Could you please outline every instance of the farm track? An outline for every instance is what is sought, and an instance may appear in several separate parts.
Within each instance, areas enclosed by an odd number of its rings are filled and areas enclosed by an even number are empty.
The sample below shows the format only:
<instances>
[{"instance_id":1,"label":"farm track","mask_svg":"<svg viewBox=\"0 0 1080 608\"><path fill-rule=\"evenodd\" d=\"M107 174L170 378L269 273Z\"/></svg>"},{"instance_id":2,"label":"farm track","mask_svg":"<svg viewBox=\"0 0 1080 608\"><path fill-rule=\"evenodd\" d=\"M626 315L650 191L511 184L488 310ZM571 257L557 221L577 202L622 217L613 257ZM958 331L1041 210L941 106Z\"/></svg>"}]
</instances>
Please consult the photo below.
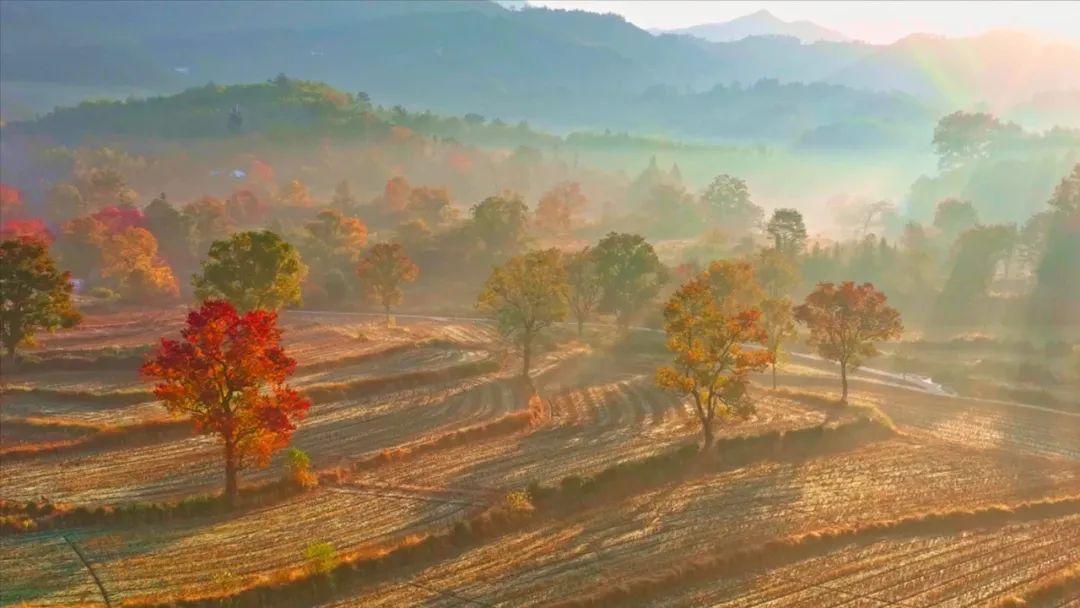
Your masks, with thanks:
<instances>
[{"instance_id":1,"label":"farm track","mask_svg":"<svg viewBox=\"0 0 1080 608\"><path fill-rule=\"evenodd\" d=\"M965 452L950 446L927 447L906 439L894 439L806 463L764 463L711 475L657 490L508 535L417 573L408 581L496 605L534 605L570 599L593 588L599 579L611 585L685 562L686 558L722 550L733 550L778 537L839 525L855 525L935 510L972 508L1000 502L1015 502L1032 496L1073 494L1080 491L1080 471L1037 467L1041 462L1005 462L975 451ZM393 605L402 581L393 581L343 600L339 605ZM448 605L437 598L433 605Z\"/></svg>"}]
</instances>

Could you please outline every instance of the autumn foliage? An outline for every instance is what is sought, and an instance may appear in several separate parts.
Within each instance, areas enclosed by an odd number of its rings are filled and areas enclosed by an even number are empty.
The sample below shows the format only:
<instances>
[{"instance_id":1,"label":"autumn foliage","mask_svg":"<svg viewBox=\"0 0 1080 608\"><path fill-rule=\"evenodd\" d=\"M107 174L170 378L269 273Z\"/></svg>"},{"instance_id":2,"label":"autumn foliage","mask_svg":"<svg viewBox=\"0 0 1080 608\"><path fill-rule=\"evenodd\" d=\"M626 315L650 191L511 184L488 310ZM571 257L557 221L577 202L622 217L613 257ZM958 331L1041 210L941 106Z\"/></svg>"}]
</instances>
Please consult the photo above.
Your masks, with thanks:
<instances>
[{"instance_id":1,"label":"autumn foliage","mask_svg":"<svg viewBox=\"0 0 1080 608\"><path fill-rule=\"evenodd\" d=\"M259 310L241 314L228 302L210 299L198 309L190 312L180 340L163 338L159 348L141 368L143 376L156 382L153 393L172 414L189 416L200 433L218 435L223 443L226 478L226 495L232 504L237 496L237 473L249 464L266 465L271 454L287 445L295 428L310 406L310 402L286 383L297 365L282 349L276 313Z\"/></svg>"},{"instance_id":2,"label":"autumn foliage","mask_svg":"<svg viewBox=\"0 0 1080 608\"><path fill-rule=\"evenodd\" d=\"M847 373L860 365L863 359L877 355L875 342L899 336L903 329L899 312L887 304L886 296L869 283L858 285L849 281L836 285L832 283L822 283L806 297L805 302L794 309L796 320L807 326L810 332L809 342L816 347L822 357L839 363L841 369L842 389L842 401L846 401L848 393Z\"/></svg>"},{"instance_id":3,"label":"autumn foliage","mask_svg":"<svg viewBox=\"0 0 1080 608\"><path fill-rule=\"evenodd\" d=\"M389 322L391 306L399 304L403 296L401 288L403 284L414 282L419 274L419 268L406 253L403 247L396 243L378 243L371 248L360 262L357 272L369 297L382 306Z\"/></svg>"},{"instance_id":4,"label":"autumn foliage","mask_svg":"<svg viewBox=\"0 0 1080 608\"><path fill-rule=\"evenodd\" d=\"M746 288L746 280L752 282L753 276L749 266L742 263L714 262L709 269L680 287L670 298L663 309L668 350L672 353L674 362L657 370L656 380L659 385L690 396L702 428L704 444L707 448L713 441L713 428L718 421L744 419L753 413L753 403L747 398L748 372L762 370L773 360L770 351L744 346L749 343L764 343L767 337L761 325L761 312L742 297L744 293L755 290Z\"/></svg>"}]
</instances>

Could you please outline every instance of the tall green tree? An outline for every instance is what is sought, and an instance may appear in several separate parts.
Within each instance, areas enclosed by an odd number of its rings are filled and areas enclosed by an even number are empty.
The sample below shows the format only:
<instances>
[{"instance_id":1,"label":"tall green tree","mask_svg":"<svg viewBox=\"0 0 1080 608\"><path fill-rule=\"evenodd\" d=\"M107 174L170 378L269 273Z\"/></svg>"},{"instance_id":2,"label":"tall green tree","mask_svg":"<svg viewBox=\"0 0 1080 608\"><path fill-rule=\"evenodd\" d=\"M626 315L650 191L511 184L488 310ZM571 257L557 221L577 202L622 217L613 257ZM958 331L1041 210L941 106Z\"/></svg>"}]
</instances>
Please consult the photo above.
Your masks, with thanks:
<instances>
[{"instance_id":1,"label":"tall green tree","mask_svg":"<svg viewBox=\"0 0 1080 608\"><path fill-rule=\"evenodd\" d=\"M308 272L295 248L272 231L248 231L233 234L229 239L215 242L211 245L209 255L202 265L202 272L194 276L192 280L196 295L200 300L221 299L229 300L241 313L257 309L276 310L284 306L301 303L301 285Z\"/></svg>"},{"instance_id":2,"label":"tall green tree","mask_svg":"<svg viewBox=\"0 0 1080 608\"><path fill-rule=\"evenodd\" d=\"M618 326L624 331L628 328L632 315L658 294L661 287L667 280L667 274L652 246L641 235L611 232L598 243L593 252L602 293L599 310L615 313Z\"/></svg>"},{"instance_id":3,"label":"tall green tree","mask_svg":"<svg viewBox=\"0 0 1080 608\"><path fill-rule=\"evenodd\" d=\"M494 268L477 300L477 307L493 316L501 333L516 342L521 349L523 360L523 375L527 377L530 369L534 342L538 334L554 323L564 320L568 312L567 307L568 286L560 252L556 249L536 251L513 257L500 267Z\"/></svg>"},{"instance_id":4,"label":"tall green tree","mask_svg":"<svg viewBox=\"0 0 1080 608\"><path fill-rule=\"evenodd\" d=\"M494 256L514 255L526 244L528 209L520 196L512 192L506 192L489 197L471 208L471 229L482 245L485 251Z\"/></svg>"},{"instance_id":5,"label":"tall green tree","mask_svg":"<svg viewBox=\"0 0 1080 608\"><path fill-rule=\"evenodd\" d=\"M1065 176L1055 189L1048 203L1052 214L1046 234L1044 252L1036 270L1036 284L1032 299L1033 324L1050 329L1061 326L1080 323L1080 240L1080 164L1077 164L1069 175Z\"/></svg>"},{"instance_id":6,"label":"tall green tree","mask_svg":"<svg viewBox=\"0 0 1080 608\"><path fill-rule=\"evenodd\" d=\"M7 240L0 243L0 339L9 357L14 358L17 346L31 341L38 331L51 331L61 327L70 327L78 323L81 317L74 308L71 299L72 287L69 273L58 271L46 245L42 241L26 237Z\"/></svg>"},{"instance_id":7,"label":"tall green tree","mask_svg":"<svg viewBox=\"0 0 1080 608\"><path fill-rule=\"evenodd\" d=\"M749 189L743 180L727 174L722 174L715 177L700 195L700 201L706 215L710 220L731 228L733 232L747 231L758 225L763 216L763 210L751 201Z\"/></svg>"},{"instance_id":8,"label":"tall green tree","mask_svg":"<svg viewBox=\"0 0 1080 608\"><path fill-rule=\"evenodd\" d=\"M963 233L957 240L955 262L938 300L935 319L941 324L969 324L980 320L987 302L988 291L999 264L1012 249L1017 237L1016 228L1011 225L993 225L974 228Z\"/></svg>"},{"instance_id":9,"label":"tall green tree","mask_svg":"<svg viewBox=\"0 0 1080 608\"><path fill-rule=\"evenodd\" d=\"M939 119L933 135L933 144L939 157L939 168L947 170L984 157L988 154L992 144L1010 134L1017 134L1020 130L1018 126L1012 123L1003 123L993 115L986 113L971 113L959 111Z\"/></svg>"},{"instance_id":10,"label":"tall green tree","mask_svg":"<svg viewBox=\"0 0 1080 608\"><path fill-rule=\"evenodd\" d=\"M971 202L953 198L949 198L938 203L933 221L933 226L940 231L946 242L947 246L952 244L955 239L965 231L978 225L979 221L978 214Z\"/></svg>"},{"instance_id":11,"label":"tall green tree","mask_svg":"<svg viewBox=\"0 0 1080 608\"><path fill-rule=\"evenodd\" d=\"M775 250L793 257L801 254L805 245L807 234L803 218L800 212L794 209L782 208L774 211L766 226L766 232L773 241Z\"/></svg>"},{"instance_id":12,"label":"tall green tree","mask_svg":"<svg viewBox=\"0 0 1080 608\"><path fill-rule=\"evenodd\" d=\"M191 217L183 213L168 202L165 193L161 193L145 207L146 228L154 235L159 245L161 255L175 268L189 267L193 262L191 239Z\"/></svg>"}]
</instances>

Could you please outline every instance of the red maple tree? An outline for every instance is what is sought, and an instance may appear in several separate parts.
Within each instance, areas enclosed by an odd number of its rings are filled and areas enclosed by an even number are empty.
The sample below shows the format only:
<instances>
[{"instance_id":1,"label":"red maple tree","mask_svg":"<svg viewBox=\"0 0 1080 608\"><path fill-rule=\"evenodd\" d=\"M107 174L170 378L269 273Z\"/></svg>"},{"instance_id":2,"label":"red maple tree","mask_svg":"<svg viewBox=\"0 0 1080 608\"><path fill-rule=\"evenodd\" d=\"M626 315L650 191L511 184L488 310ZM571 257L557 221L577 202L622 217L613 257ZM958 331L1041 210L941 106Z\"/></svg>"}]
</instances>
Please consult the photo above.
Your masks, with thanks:
<instances>
[{"instance_id":1,"label":"red maple tree","mask_svg":"<svg viewBox=\"0 0 1080 608\"><path fill-rule=\"evenodd\" d=\"M804 303L794 308L795 319L810 329L809 343L817 348L821 356L840 365L842 388L841 402L846 403L848 394L848 372L858 368L864 359L878 354L874 342L896 338L904 331L899 312L887 304L887 297L870 283L857 284L849 281L836 285L830 282L818 284L817 288L807 296Z\"/></svg>"},{"instance_id":2,"label":"red maple tree","mask_svg":"<svg viewBox=\"0 0 1080 608\"><path fill-rule=\"evenodd\" d=\"M235 504L238 490L237 473L252 460L264 467L273 452L287 445L296 425L305 415L311 403L286 383L297 363L286 355L280 343L281 336L276 313L256 309L241 316L229 302L209 299L198 309L190 312L180 340L162 338L160 347L141 368L143 376L155 380L154 392L171 413L189 415L199 433L219 435L223 443L226 479L226 496L230 504Z\"/></svg>"}]
</instances>

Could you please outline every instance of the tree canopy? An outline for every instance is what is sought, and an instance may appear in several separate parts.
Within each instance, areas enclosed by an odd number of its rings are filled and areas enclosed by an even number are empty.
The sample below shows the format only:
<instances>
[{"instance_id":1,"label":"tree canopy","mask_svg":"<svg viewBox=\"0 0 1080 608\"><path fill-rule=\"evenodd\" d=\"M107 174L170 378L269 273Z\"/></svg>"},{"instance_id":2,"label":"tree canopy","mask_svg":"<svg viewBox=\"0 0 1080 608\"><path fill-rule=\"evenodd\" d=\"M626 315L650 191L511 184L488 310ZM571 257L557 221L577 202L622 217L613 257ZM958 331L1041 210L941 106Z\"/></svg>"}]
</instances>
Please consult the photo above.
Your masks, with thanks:
<instances>
[{"instance_id":1,"label":"tree canopy","mask_svg":"<svg viewBox=\"0 0 1080 608\"><path fill-rule=\"evenodd\" d=\"M858 285L850 281L839 284L822 283L806 297L805 301L794 309L796 319L810 330L809 343L816 347L822 357L839 363L841 369L842 391L841 401L846 402L848 394L847 371L856 369L864 359L878 354L874 343L899 336L903 330L899 312L887 304L887 297L868 282Z\"/></svg>"},{"instance_id":2,"label":"tree canopy","mask_svg":"<svg viewBox=\"0 0 1080 608\"><path fill-rule=\"evenodd\" d=\"M419 274L419 268L406 253L404 248L399 243L376 243L363 257L357 269L357 273L366 291L371 299L383 306L388 322L391 306L399 304L403 299L402 284L414 282Z\"/></svg>"},{"instance_id":3,"label":"tree canopy","mask_svg":"<svg viewBox=\"0 0 1080 608\"><path fill-rule=\"evenodd\" d=\"M513 257L500 267L494 268L477 300L477 307L493 316L500 332L516 341L521 348L523 356L523 375L528 376L534 342L537 335L549 326L566 318L568 289L566 273L557 249L535 251Z\"/></svg>"},{"instance_id":4,"label":"tree canopy","mask_svg":"<svg viewBox=\"0 0 1080 608\"><path fill-rule=\"evenodd\" d=\"M14 357L17 347L32 340L38 331L50 331L63 327L70 327L78 323L82 316L74 309L71 298L72 288L69 273L59 271L48 251L47 245L39 240L26 237L1 241L0 246L0 339L9 356Z\"/></svg>"},{"instance_id":5,"label":"tree canopy","mask_svg":"<svg viewBox=\"0 0 1080 608\"><path fill-rule=\"evenodd\" d=\"M264 467L273 452L286 446L294 430L310 406L310 402L286 383L297 364L283 351L276 313L256 309L242 315L227 301L208 300L198 309L190 312L180 340L163 338L158 349L141 368L143 376L155 382L154 393L171 413L190 417L199 433L217 435L224 445L226 497L234 505L238 494L237 473L252 461Z\"/></svg>"},{"instance_id":6,"label":"tree canopy","mask_svg":"<svg viewBox=\"0 0 1080 608\"><path fill-rule=\"evenodd\" d=\"M201 273L194 276L192 280L198 298L202 300L226 299L243 312L259 309L273 310L301 302L301 285L307 273L307 269L294 247L272 231L235 232L229 239L212 243L208 257L203 263Z\"/></svg>"},{"instance_id":7,"label":"tree canopy","mask_svg":"<svg viewBox=\"0 0 1080 608\"><path fill-rule=\"evenodd\" d=\"M790 256L795 256L802 253L807 237L807 233L801 213L794 209L782 208L774 211L766 226L766 233L772 238L775 250Z\"/></svg>"},{"instance_id":8,"label":"tree canopy","mask_svg":"<svg viewBox=\"0 0 1080 608\"><path fill-rule=\"evenodd\" d=\"M602 291L601 309L615 314L619 326L625 330L628 326L631 318L642 306L655 297L667 278L667 274L652 246L641 235L611 232L600 241L593 250L597 273Z\"/></svg>"},{"instance_id":9,"label":"tree canopy","mask_svg":"<svg viewBox=\"0 0 1080 608\"><path fill-rule=\"evenodd\" d=\"M771 361L770 351L745 347L747 343L763 343L767 337L760 324L761 312L746 300L755 289L746 287L743 280L749 278L752 282L752 271L746 263L716 262L709 269L681 286L669 299L663 311L668 350L672 353L673 362L656 370L656 380L659 385L690 396L702 429L704 447L709 448L713 442L714 426L718 421L744 419L753 413L754 407L747 394L749 372L762 369Z\"/></svg>"}]
</instances>

